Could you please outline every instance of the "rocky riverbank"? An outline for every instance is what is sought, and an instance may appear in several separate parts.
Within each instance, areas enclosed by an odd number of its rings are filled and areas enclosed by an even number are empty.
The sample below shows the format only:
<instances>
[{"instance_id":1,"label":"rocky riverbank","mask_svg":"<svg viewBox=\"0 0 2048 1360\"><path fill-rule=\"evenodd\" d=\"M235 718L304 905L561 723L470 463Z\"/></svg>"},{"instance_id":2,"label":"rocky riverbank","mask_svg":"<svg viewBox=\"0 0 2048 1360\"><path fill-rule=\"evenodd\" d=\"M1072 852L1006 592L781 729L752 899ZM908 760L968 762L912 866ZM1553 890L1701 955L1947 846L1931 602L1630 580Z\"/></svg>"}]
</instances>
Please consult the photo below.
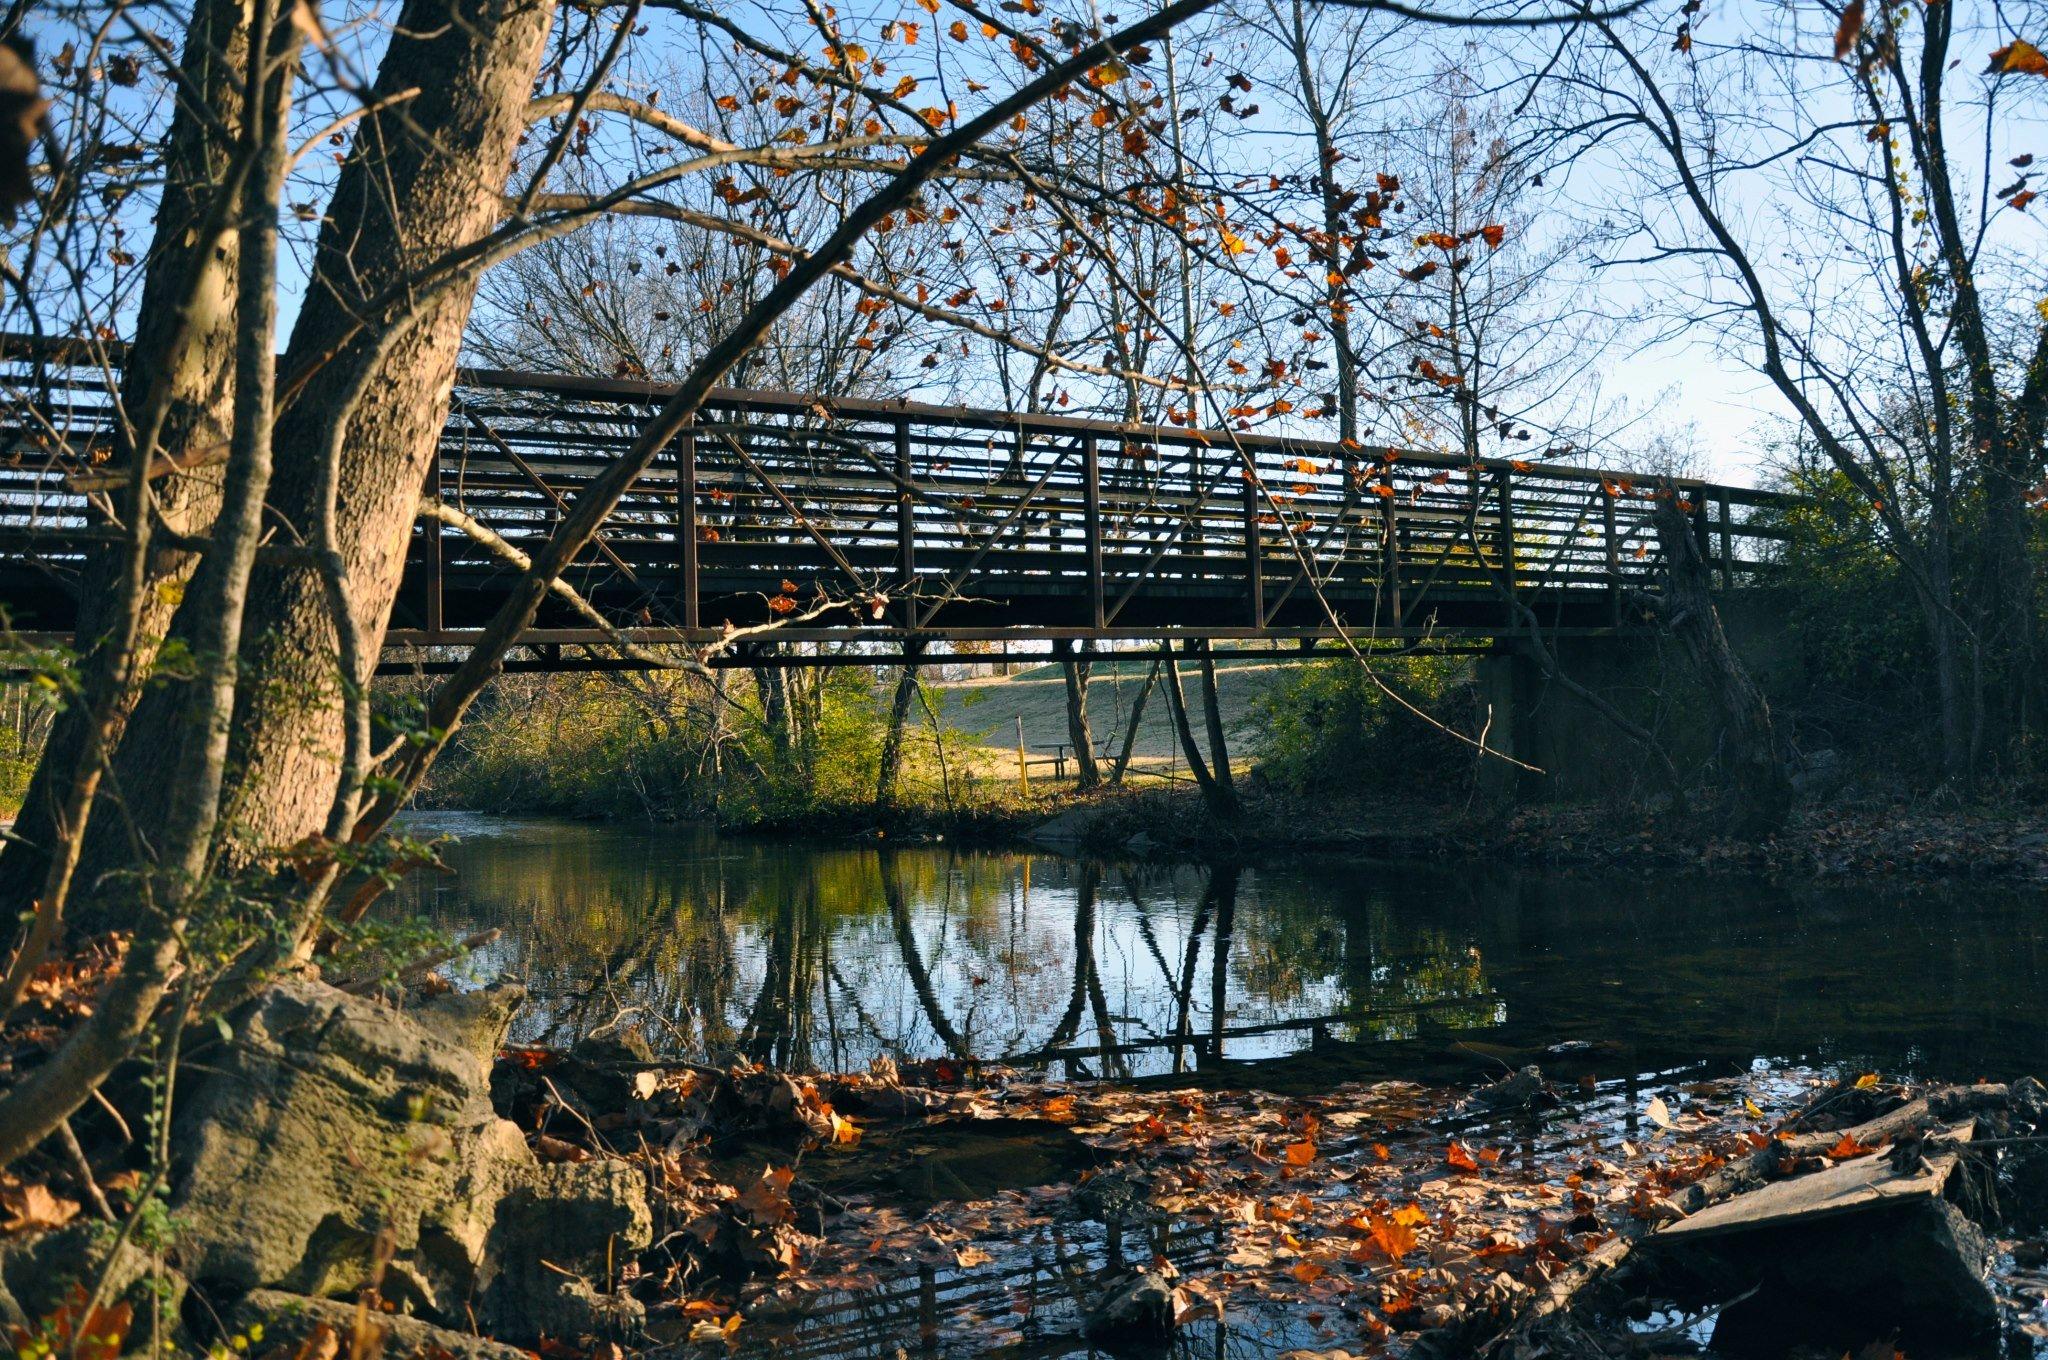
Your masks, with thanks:
<instances>
[{"instance_id":1,"label":"rocky riverbank","mask_svg":"<svg viewBox=\"0 0 2048 1360\"><path fill-rule=\"evenodd\" d=\"M623 1031L563 1051L505 1046L516 986L398 999L298 979L281 982L181 1057L166 1139L152 1145L148 1089L132 1086L77 1122L77 1144L43 1149L0 1188L0 1313L23 1355L56 1357L74 1336L92 1360L138 1349L306 1360L383 1355L487 1360L600 1358L673 1344L865 1356L874 1332L960 1354L1039 1344L1063 1336L1152 1341L1191 1327L1267 1339L1260 1353L1465 1354L1627 1332L1629 1300L1655 1295L1683 1314L1758 1322L1757 1296L1779 1311L1824 1299L1829 1346L1926 1331L1945 1309L1988 1336L2031 1326L2045 1299L2039 1167L2021 1157L2048 1118L2039 1084L1935 1089L1798 1072L1644 1083L1599 1045L1562 1044L1508 1079L1463 1090L1401 1081L1338 1084L1308 1095L1156 1084L1142 1091L946 1060L831 1077L659 1060ZM1748 1283L1785 1211L1747 1197L1834 1195L1854 1181L1893 1211L1933 1216L1858 1265L1827 1256L1807 1274L1774 1268ZM1668 1252L1661 1235L1719 1203L1740 1204L1765 1247ZM35 1033L10 1031L10 1065L34 1061ZM1946 1294L1895 1286L1938 1269Z\"/></svg>"}]
</instances>

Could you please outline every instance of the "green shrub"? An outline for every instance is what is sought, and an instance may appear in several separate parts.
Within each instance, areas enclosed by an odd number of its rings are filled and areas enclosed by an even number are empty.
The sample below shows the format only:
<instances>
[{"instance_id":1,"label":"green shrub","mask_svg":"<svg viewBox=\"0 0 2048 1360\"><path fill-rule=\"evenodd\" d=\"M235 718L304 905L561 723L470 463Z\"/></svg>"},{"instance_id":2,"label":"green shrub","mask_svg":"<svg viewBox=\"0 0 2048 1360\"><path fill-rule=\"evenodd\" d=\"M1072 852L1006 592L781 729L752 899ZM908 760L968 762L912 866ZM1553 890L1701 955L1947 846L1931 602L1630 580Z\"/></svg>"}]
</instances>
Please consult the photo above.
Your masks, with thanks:
<instances>
[{"instance_id":1,"label":"green shrub","mask_svg":"<svg viewBox=\"0 0 2048 1360\"><path fill-rule=\"evenodd\" d=\"M1472 769L1471 748L1391 699L1356 660L1347 658L1297 667L1289 678L1255 703L1258 770L1276 784L1297 794L1365 791L1455 794L1469 785ZM1473 708L1472 667L1467 657L1426 657L1374 662L1374 670L1386 684L1439 722L1462 727Z\"/></svg>"}]
</instances>

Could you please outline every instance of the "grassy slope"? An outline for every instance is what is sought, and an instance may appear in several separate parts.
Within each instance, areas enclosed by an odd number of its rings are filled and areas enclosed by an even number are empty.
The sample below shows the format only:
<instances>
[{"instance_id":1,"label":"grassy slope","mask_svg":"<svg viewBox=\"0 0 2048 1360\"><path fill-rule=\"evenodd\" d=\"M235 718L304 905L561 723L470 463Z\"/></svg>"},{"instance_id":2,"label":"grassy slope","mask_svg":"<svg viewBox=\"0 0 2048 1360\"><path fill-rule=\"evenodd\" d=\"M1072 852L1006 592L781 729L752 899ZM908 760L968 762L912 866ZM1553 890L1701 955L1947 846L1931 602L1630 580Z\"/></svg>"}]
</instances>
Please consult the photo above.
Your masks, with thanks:
<instances>
[{"instance_id":1,"label":"grassy slope","mask_svg":"<svg viewBox=\"0 0 2048 1360\"><path fill-rule=\"evenodd\" d=\"M1021 715L1029 754L1034 761L1052 754L1038 748L1067 740L1064 685L1057 666L1046 665L1008 677L994 677L939 685L947 720L965 732L978 733L986 750L985 769L1015 771L1015 719ZM1251 715L1253 703L1287 675L1288 663L1218 661L1218 689L1235 765L1242 766L1252 753ZM1097 662L1089 688L1090 721L1098 746L1108 742L1113 755L1123 738L1125 716L1143 684L1150 662ZM1134 768L1167 772L1181 763L1158 684L1146 702L1133 762ZM1197 667L1187 662L1182 668L1183 683L1199 725L1202 713Z\"/></svg>"}]
</instances>

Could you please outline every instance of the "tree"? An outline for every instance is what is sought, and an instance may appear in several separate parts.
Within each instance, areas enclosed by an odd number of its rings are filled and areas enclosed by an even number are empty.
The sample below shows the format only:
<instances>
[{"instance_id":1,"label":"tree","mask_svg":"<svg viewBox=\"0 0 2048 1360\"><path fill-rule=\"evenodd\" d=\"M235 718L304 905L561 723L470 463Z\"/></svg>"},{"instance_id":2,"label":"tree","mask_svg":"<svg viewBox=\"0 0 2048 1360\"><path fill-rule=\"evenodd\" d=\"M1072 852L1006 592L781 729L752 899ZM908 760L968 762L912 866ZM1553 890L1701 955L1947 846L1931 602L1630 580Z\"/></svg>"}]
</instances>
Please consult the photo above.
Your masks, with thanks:
<instances>
[{"instance_id":1,"label":"tree","mask_svg":"<svg viewBox=\"0 0 2048 1360\"><path fill-rule=\"evenodd\" d=\"M2012 109L2038 103L2048 86L2021 60L1995 5L1909 5L1870 16L1853 4L1704 16L1688 7L1674 39L1651 17L1594 20L1542 76L1557 155L1581 157L1582 174L1605 174L1653 155L1660 179L1642 185L1642 211L1619 219L1608 246L1617 262L1694 265L1692 290L1670 302L1711 323L1770 383L1803 433L1866 502L1878 540L1897 561L1920 614L1933 684L1940 771L1963 784L1981 772L1993 738L1990 693L2037 694L2038 667L2031 662L2039 555L2026 551L2025 490L2042 470L2039 413L2048 390L2040 359L2048 342L2048 316L2001 329L1992 316L2021 316L2045 290L2039 255L2005 244L2029 230L2027 178L2001 183L2032 158L2011 153ZM2007 712L1994 739L2009 744L2019 715Z\"/></svg>"}]
</instances>

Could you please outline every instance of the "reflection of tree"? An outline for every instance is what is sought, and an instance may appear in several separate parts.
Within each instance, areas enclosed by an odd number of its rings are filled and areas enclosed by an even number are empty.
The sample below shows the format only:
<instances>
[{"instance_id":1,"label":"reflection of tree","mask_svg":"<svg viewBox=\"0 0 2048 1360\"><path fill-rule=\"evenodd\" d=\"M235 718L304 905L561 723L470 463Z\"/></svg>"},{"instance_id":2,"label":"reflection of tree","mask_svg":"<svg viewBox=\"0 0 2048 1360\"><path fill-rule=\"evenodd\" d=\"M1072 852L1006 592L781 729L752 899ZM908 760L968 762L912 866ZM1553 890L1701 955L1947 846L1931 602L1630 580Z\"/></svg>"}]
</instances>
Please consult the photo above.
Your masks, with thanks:
<instances>
[{"instance_id":1,"label":"reflection of tree","mask_svg":"<svg viewBox=\"0 0 2048 1360\"><path fill-rule=\"evenodd\" d=\"M969 1046L957 1032L945 1014L916 941L911 914L902 891L898 856L891 849L879 852L879 869L882 891L890 915L898 951L918 1002L935 1035L953 1057L965 1060L972 1056Z\"/></svg>"},{"instance_id":2,"label":"reflection of tree","mask_svg":"<svg viewBox=\"0 0 2048 1360\"><path fill-rule=\"evenodd\" d=\"M1211 985L1212 1038L1208 1058L1219 1061L1224 1057L1224 1032L1229 1011L1229 965L1236 925L1238 887L1238 871L1233 867L1219 867L1214 871L1211 881L1211 894L1216 906L1215 940L1212 952Z\"/></svg>"},{"instance_id":3,"label":"reflection of tree","mask_svg":"<svg viewBox=\"0 0 2048 1360\"><path fill-rule=\"evenodd\" d=\"M693 833L537 823L456 849L457 880L417 885L413 905L453 934L498 924L507 934L493 961L524 973L535 999L520 1034L565 1039L627 1015L663 1050L718 1059L737 1053L789 1064L862 1065L875 1054L970 1057L1084 1047L1085 1070L1113 1074L1133 1065L1179 1070L1214 1055L1221 1029L1376 1010L1362 1038L1413 1033L1417 1005L1453 1025L1492 1023L1494 1006L1468 931L1443 925L1443 911L1400 912L1407 895L1360 894L1356 876L1165 867L1114 871L1086 862L937 848L813 847L693 839ZM1144 1060L1094 1052L1135 1042L1146 1046Z\"/></svg>"},{"instance_id":4,"label":"reflection of tree","mask_svg":"<svg viewBox=\"0 0 2048 1360\"><path fill-rule=\"evenodd\" d=\"M1087 1000L1087 980L1093 966L1093 938L1095 930L1096 896L1092 877L1084 881L1076 895L1074 922L1073 983L1068 1006L1042 1048L1048 1050L1063 1048L1072 1043L1078 1033Z\"/></svg>"},{"instance_id":5,"label":"reflection of tree","mask_svg":"<svg viewBox=\"0 0 2048 1360\"><path fill-rule=\"evenodd\" d=\"M822 972L824 930L814 885L807 890L788 894L773 909L766 945L766 961L762 984L738 1041L739 1050L752 1060L797 1070L809 1069L813 1064L812 1044L817 1013L811 1003Z\"/></svg>"}]
</instances>

